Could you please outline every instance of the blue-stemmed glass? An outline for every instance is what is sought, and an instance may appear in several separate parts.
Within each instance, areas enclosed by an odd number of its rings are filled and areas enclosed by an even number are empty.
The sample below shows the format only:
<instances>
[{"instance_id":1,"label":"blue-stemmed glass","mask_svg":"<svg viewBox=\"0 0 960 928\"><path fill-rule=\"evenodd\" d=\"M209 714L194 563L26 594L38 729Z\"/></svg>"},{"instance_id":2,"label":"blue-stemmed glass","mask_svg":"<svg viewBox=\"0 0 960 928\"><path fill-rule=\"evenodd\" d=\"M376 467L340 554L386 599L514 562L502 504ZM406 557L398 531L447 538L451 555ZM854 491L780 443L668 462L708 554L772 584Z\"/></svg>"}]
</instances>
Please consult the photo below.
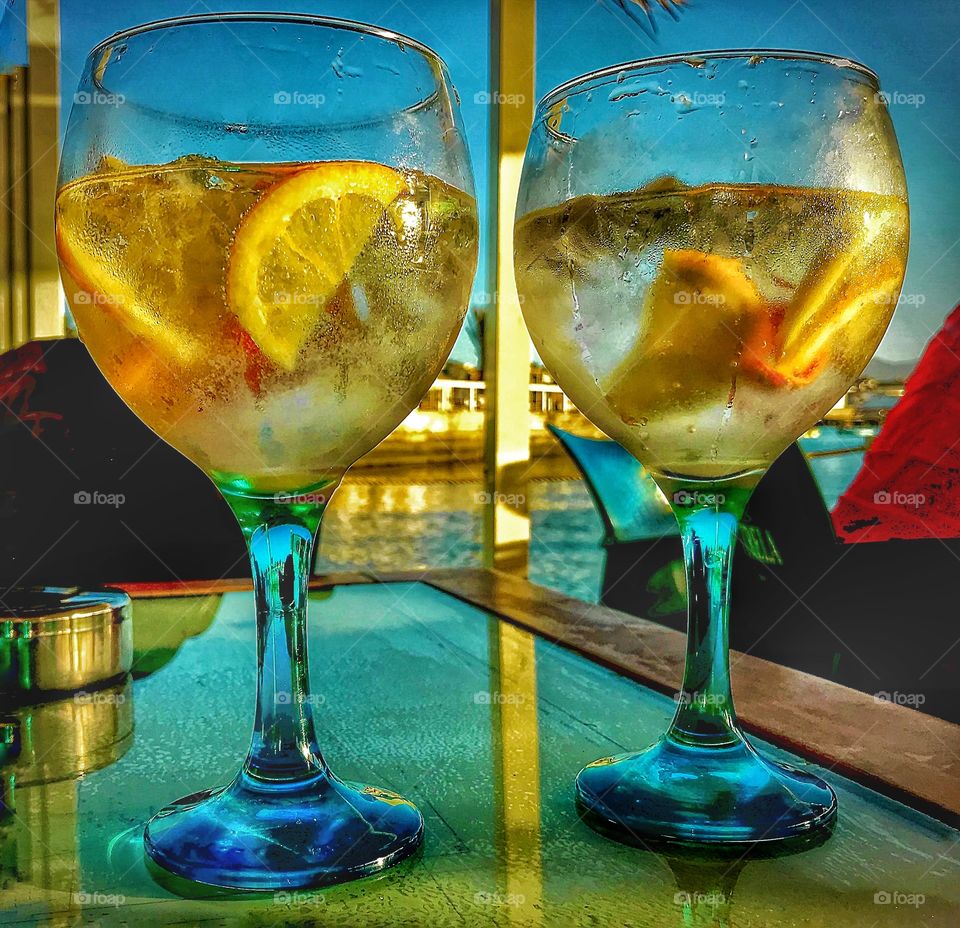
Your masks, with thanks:
<instances>
[{"instance_id":1,"label":"blue-stemmed glass","mask_svg":"<svg viewBox=\"0 0 960 928\"><path fill-rule=\"evenodd\" d=\"M865 367L889 323L903 281L908 233L906 189L897 141L875 73L855 62L815 53L755 49L693 53L618 65L574 79L550 92L538 105L523 168L515 234L515 265L523 312L535 346L558 383L586 416L634 455L657 482L679 522L685 555L688 628L686 663L675 716L667 734L645 751L600 759L581 771L575 783L579 808L589 823L625 841L716 845L807 840L830 830L836 818L836 798L830 786L812 772L774 762L755 751L737 723L730 686L727 631L732 550L746 502L763 473L783 450L831 408Z\"/></svg>"},{"instance_id":2,"label":"blue-stemmed glass","mask_svg":"<svg viewBox=\"0 0 960 928\"><path fill-rule=\"evenodd\" d=\"M244 765L229 784L186 797L159 812L145 827L145 850L156 864L182 878L218 886L256 890L316 886L374 874L412 854L423 840L423 819L414 804L390 791L343 781L331 771L319 749L307 663L307 592L316 535L326 505L348 467L390 433L419 403L449 355L466 310L477 256L477 220L471 172L456 97L442 59L419 42L383 29L347 21L293 14L233 13L195 16L147 24L104 40L89 56L66 131L57 204L57 238L64 284L81 336L112 386L145 422L210 476L236 515L249 545L256 597L258 690L252 741Z\"/></svg>"}]
</instances>

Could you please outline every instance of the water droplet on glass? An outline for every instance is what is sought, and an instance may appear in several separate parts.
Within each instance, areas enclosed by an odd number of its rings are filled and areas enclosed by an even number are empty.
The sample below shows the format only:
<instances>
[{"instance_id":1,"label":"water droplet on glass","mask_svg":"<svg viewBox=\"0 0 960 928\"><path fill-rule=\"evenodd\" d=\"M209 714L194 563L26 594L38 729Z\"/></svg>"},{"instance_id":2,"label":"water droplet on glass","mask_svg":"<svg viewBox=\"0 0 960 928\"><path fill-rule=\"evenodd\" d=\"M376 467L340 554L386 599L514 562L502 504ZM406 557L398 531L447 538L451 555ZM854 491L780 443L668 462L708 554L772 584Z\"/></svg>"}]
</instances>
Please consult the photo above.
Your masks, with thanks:
<instances>
[{"instance_id":1,"label":"water droplet on glass","mask_svg":"<svg viewBox=\"0 0 960 928\"><path fill-rule=\"evenodd\" d=\"M746 221L746 229L744 237L744 245L746 254L751 255L755 244L756 233L755 226L755 222L757 215L757 210L748 210L745 215Z\"/></svg>"}]
</instances>

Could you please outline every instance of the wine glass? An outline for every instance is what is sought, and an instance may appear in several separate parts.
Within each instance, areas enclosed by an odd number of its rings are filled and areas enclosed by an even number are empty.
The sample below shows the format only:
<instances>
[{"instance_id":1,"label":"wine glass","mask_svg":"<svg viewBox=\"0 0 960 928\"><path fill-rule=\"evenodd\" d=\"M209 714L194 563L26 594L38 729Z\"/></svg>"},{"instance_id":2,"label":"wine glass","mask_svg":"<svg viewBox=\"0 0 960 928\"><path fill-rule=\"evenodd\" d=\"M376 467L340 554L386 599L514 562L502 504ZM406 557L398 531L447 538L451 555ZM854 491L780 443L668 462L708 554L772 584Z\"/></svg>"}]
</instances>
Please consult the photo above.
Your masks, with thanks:
<instances>
[{"instance_id":1,"label":"wine glass","mask_svg":"<svg viewBox=\"0 0 960 928\"><path fill-rule=\"evenodd\" d=\"M305 15L230 12L158 21L116 34L90 52L67 127L56 207L58 248L64 285L82 338L106 378L141 419L209 475L238 518L251 554L257 613L258 687L252 743L242 768L229 785L188 796L157 814L145 827L145 850L160 867L193 881L246 889L314 886L380 871L413 852L422 841L423 821L415 805L391 792L338 780L322 757L315 732L306 653L307 586L321 514L348 467L390 433L421 400L449 355L464 315L477 261L477 218L470 165L455 96L443 60L417 41L370 25Z\"/></svg>"},{"instance_id":2,"label":"wine glass","mask_svg":"<svg viewBox=\"0 0 960 928\"><path fill-rule=\"evenodd\" d=\"M836 820L836 797L829 786L814 774L765 759L747 741L737 723L730 692L727 631L731 560L739 520L753 488L776 457L834 405L871 358L891 318L902 284L908 241L907 194L897 142L876 75L859 63L818 54L775 50L733 50L672 56L614 66L576 78L548 93L537 108L522 175L515 232L515 268L526 322L543 363L583 413L643 463L669 501L680 526L686 564L688 639L685 670L674 719L665 736L644 751L599 760L580 771L576 785L577 804L590 824L625 841L707 844L774 842L823 834Z\"/></svg>"}]
</instances>

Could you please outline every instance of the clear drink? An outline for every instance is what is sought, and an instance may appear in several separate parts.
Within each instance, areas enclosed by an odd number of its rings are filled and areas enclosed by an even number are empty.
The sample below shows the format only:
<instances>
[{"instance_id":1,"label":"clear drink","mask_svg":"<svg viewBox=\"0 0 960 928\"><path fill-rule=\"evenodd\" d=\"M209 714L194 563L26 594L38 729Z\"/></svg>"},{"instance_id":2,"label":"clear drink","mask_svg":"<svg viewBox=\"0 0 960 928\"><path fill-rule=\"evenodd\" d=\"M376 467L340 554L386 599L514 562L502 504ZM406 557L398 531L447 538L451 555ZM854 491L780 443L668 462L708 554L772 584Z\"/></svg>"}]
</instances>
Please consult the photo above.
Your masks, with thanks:
<instances>
[{"instance_id":1,"label":"clear drink","mask_svg":"<svg viewBox=\"0 0 960 928\"><path fill-rule=\"evenodd\" d=\"M581 196L522 217L516 228L517 276L528 326L543 361L582 411L636 456L658 478L675 476L710 481L767 467L788 444L825 414L872 357L895 307L905 268L908 232L907 201L897 196L841 190L746 184L713 184L692 188L665 177L638 191L602 196Z\"/></svg>"}]
</instances>

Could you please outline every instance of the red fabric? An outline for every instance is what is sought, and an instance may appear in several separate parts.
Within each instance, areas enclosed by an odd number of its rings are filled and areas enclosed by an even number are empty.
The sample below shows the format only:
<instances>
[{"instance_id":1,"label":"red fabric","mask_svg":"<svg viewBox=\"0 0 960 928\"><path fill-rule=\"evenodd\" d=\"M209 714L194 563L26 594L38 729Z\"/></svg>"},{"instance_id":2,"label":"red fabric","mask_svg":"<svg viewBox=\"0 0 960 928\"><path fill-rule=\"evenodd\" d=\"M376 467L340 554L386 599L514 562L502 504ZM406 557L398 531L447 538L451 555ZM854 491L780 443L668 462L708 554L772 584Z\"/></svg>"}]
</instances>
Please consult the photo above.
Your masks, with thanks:
<instances>
[{"instance_id":1,"label":"red fabric","mask_svg":"<svg viewBox=\"0 0 960 928\"><path fill-rule=\"evenodd\" d=\"M61 420L61 416L54 412L31 410L31 398L37 383L36 375L44 374L47 369L44 354L44 343L40 341L31 341L0 356L0 424L0 430L7 426L12 427L17 420L31 430L37 438L42 434L44 420Z\"/></svg>"},{"instance_id":2,"label":"red fabric","mask_svg":"<svg viewBox=\"0 0 960 928\"><path fill-rule=\"evenodd\" d=\"M836 533L845 542L927 538L960 538L960 308L959 304L927 347L917 367L905 383L905 394L889 413L881 431L865 454L863 466L831 514Z\"/></svg>"}]
</instances>

